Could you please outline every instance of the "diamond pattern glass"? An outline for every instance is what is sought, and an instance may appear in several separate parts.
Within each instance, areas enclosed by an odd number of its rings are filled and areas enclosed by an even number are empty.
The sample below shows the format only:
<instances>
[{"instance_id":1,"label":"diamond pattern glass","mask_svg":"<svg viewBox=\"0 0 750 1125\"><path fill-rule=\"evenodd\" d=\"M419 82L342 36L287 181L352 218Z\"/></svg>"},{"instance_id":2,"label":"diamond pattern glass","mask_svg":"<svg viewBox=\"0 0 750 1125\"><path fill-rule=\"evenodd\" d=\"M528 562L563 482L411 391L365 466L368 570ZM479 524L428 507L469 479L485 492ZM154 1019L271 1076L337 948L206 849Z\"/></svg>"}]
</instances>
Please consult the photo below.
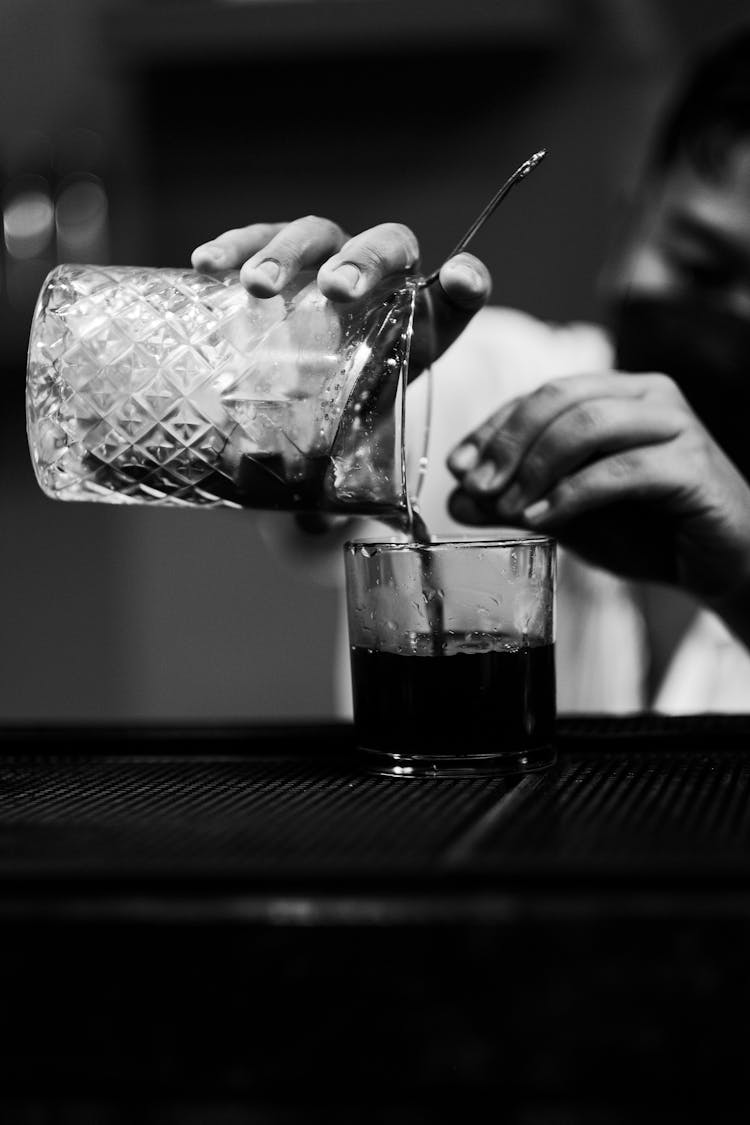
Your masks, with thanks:
<instances>
[{"instance_id":1,"label":"diamond pattern glass","mask_svg":"<svg viewBox=\"0 0 750 1125\"><path fill-rule=\"evenodd\" d=\"M210 276L189 270L63 265L49 274L38 300L30 337L27 374L27 427L36 480L47 495L58 499L187 506L297 509L399 514L405 510L405 472L401 451L401 409L415 301L415 287L401 278L366 301L343 305L325 300L308 272L275 298L255 299L243 289L234 270Z\"/></svg>"}]
</instances>

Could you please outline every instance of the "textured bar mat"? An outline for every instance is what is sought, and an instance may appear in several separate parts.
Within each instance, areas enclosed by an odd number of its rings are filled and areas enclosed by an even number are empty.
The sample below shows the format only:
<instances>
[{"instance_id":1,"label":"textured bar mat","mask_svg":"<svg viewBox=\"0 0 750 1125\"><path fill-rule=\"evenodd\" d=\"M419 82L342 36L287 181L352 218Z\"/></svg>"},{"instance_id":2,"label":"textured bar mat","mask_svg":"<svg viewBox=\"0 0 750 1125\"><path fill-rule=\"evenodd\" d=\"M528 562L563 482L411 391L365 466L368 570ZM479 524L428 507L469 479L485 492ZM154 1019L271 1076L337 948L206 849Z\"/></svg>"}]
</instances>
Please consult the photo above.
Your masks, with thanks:
<instances>
[{"instance_id":1,"label":"textured bar mat","mask_svg":"<svg viewBox=\"0 0 750 1125\"><path fill-rule=\"evenodd\" d=\"M14 871L134 872L157 869L167 873L252 873L261 878L276 871L407 870L433 865L450 842L496 801L502 782L480 780L402 782L357 774L343 764L327 769L315 761L251 759L221 760L125 758L0 760L0 875Z\"/></svg>"},{"instance_id":2,"label":"textured bar mat","mask_svg":"<svg viewBox=\"0 0 750 1125\"><path fill-rule=\"evenodd\" d=\"M0 759L0 881L45 878L167 879L226 878L263 884L292 877L367 879L402 875L435 880L474 877L494 882L574 878L692 878L702 871L719 880L750 875L750 718L707 717L673 720L639 716L627 719L573 719L561 721L557 766L521 779L387 779L356 772L348 727L212 731L140 730L140 738L119 728L59 729L36 733L4 731Z\"/></svg>"}]
</instances>

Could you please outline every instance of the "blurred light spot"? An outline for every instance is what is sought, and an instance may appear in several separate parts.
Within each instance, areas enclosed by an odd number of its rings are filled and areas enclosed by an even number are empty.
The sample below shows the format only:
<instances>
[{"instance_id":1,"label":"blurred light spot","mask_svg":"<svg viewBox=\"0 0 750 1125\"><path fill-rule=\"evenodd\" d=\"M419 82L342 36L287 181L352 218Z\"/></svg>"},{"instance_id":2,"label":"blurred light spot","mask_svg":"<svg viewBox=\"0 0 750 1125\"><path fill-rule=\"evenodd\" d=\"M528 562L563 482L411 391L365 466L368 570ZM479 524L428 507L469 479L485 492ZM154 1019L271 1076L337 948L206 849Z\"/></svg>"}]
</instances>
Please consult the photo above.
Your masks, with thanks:
<instances>
[{"instance_id":1,"label":"blurred light spot","mask_svg":"<svg viewBox=\"0 0 750 1125\"><path fill-rule=\"evenodd\" d=\"M71 178L58 194L55 210L59 261L101 261L106 254L108 227L108 201L106 192L100 180L96 177L88 175Z\"/></svg>"},{"instance_id":2,"label":"blurred light spot","mask_svg":"<svg viewBox=\"0 0 750 1125\"><path fill-rule=\"evenodd\" d=\"M63 188L58 197L55 212L58 233L72 242L87 240L93 230L99 230L107 221L108 204L106 192L100 182L93 178L76 180Z\"/></svg>"},{"instance_id":3,"label":"blurred light spot","mask_svg":"<svg viewBox=\"0 0 750 1125\"><path fill-rule=\"evenodd\" d=\"M23 260L39 256L45 251L53 234L54 224L54 210L49 193L43 185L44 181L40 179L40 186L28 186L16 192L11 189L3 211L4 240L8 252L12 257Z\"/></svg>"}]
</instances>

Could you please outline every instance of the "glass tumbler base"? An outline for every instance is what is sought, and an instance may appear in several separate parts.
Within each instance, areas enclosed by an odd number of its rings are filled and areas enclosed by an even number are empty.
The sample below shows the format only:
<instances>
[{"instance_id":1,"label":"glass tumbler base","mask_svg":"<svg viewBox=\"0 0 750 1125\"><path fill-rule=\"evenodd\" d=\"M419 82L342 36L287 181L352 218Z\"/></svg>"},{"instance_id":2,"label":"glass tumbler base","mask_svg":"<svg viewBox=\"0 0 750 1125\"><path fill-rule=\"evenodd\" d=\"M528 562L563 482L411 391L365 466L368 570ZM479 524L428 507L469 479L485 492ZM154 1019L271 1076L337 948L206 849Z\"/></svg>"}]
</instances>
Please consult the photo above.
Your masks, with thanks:
<instances>
[{"instance_id":1,"label":"glass tumbler base","mask_svg":"<svg viewBox=\"0 0 750 1125\"><path fill-rule=\"evenodd\" d=\"M557 755L553 744L515 752L509 751L495 754L422 756L385 752L359 745L357 749L362 767L367 773L395 777L470 777L520 774L544 769L554 764Z\"/></svg>"}]
</instances>

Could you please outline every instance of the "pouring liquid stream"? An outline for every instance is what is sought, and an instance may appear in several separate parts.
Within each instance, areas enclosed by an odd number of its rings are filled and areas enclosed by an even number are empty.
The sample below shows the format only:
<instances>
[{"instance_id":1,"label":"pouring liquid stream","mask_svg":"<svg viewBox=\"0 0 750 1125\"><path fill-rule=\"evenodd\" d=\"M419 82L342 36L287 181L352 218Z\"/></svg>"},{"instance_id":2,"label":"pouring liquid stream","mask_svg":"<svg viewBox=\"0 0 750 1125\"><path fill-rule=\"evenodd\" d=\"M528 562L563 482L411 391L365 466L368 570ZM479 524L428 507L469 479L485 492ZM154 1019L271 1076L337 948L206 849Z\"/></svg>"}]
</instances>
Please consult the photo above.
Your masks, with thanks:
<instances>
[{"instance_id":1,"label":"pouring liquid stream","mask_svg":"<svg viewBox=\"0 0 750 1125\"><path fill-rule=\"evenodd\" d=\"M421 589L425 607L425 612L431 643L431 655L436 656L443 655L443 643L445 630L443 593L435 580L433 557L429 551L420 552L420 563ZM411 521L410 534L413 541L418 544L428 546L432 543L432 537L421 515L417 512L413 512Z\"/></svg>"},{"instance_id":2,"label":"pouring liquid stream","mask_svg":"<svg viewBox=\"0 0 750 1125\"><path fill-rule=\"evenodd\" d=\"M429 547L434 540L417 506L417 496L412 496L408 485L407 472L407 388L410 346L417 295L415 291L413 300L406 347L400 374L401 386L401 405L400 450L403 494L406 505L406 531L412 543ZM443 593L435 581L433 556L429 550L419 553L419 566L421 593L430 641L431 656L442 656L445 631ZM433 377L432 370L428 369L420 378L429 380L427 399L427 424L421 458L421 471L417 487L418 492L428 465L429 430L432 413L432 403Z\"/></svg>"}]
</instances>

